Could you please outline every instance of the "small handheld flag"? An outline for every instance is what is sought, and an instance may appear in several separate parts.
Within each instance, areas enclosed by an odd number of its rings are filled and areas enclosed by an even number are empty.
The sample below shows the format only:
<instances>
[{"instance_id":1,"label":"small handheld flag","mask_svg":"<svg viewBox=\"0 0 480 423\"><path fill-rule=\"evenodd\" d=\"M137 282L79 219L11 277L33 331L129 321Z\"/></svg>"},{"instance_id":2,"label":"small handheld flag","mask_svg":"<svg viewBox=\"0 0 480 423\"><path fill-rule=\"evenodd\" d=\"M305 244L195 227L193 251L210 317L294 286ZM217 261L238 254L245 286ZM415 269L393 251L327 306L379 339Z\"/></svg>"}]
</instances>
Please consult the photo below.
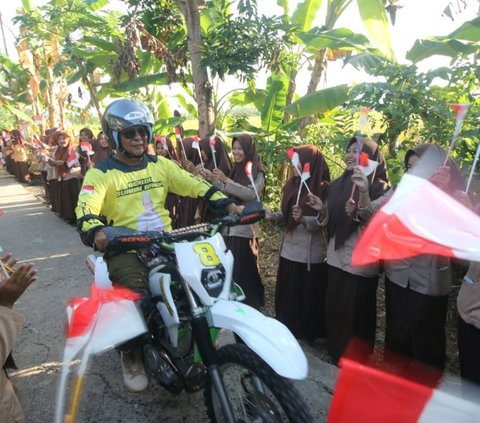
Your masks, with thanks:
<instances>
[{"instance_id":1,"label":"small handheld flag","mask_svg":"<svg viewBox=\"0 0 480 423\"><path fill-rule=\"evenodd\" d=\"M310 177L310 163L308 162L304 164L303 171L301 175L301 179L297 195L296 205L298 205L300 196L301 194L302 186L305 185L305 186L309 192L311 192L310 191L306 182Z\"/></svg>"},{"instance_id":2,"label":"small handheld flag","mask_svg":"<svg viewBox=\"0 0 480 423\"><path fill-rule=\"evenodd\" d=\"M175 127L175 136L181 147L182 152L185 160L187 160L187 157L184 144L183 145L183 140L181 135L181 131L179 127Z\"/></svg>"},{"instance_id":3,"label":"small handheld flag","mask_svg":"<svg viewBox=\"0 0 480 423\"><path fill-rule=\"evenodd\" d=\"M215 170L217 168L216 157L216 151L215 146L216 144L215 135L211 135L209 138L209 145L212 153L213 163L214 161L214 166Z\"/></svg>"},{"instance_id":4,"label":"small handheld flag","mask_svg":"<svg viewBox=\"0 0 480 423\"><path fill-rule=\"evenodd\" d=\"M293 167L297 170L298 174L301 175L300 161L299 156L297 151L296 153L295 147L291 147L287 152L287 155L291 162Z\"/></svg>"},{"instance_id":5,"label":"small handheld flag","mask_svg":"<svg viewBox=\"0 0 480 423\"><path fill-rule=\"evenodd\" d=\"M260 201L260 199L252 174L252 162L250 161L248 161L245 166L245 172L247 176L251 183L256 195L258 201Z\"/></svg>"},{"instance_id":6,"label":"small handheld flag","mask_svg":"<svg viewBox=\"0 0 480 423\"><path fill-rule=\"evenodd\" d=\"M200 160L202 168L204 167L204 165L201 153L199 141L199 137L196 135L194 136L194 140L192 143L192 148L194 148L197 150Z\"/></svg>"},{"instance_id":7,"label":"small handheld flag","mask_svg":"<svg viewBox=\"0 0 480 423\"><path fill-rule=\"evenodd\" d=\"M452 104L451 106L454 111L456 115L456 119L453 137L443 165L445 166L454 148L456 140L460 131L463 122L470 106L470 104L466 103L460 104Z\"/></svg>"},{"instance_id":8,"label":"small handheld flag","mask_svg":"<svg viewBox=\"0 0 480 423\"><path fill-rule=\"evenodd\" d=\"M361 154L360 152L359 164L360 170L366 175L364 176L368 176L373 173L376 169L379 163L376 161L369 159L369 157L367 153L362 152Z\"/></svg>"},{"instance_id":9,"label":"small handheld flag","mask_svg":"<svg viewBox=\"0 0 480 423\"><path fill-rule=\"evenodd\" d=\"M80 143L80 147L81 151L87 154L87 156L93 155L94 153L92 146L89 141L81 141Z\"/></svg>"}]
</instances>

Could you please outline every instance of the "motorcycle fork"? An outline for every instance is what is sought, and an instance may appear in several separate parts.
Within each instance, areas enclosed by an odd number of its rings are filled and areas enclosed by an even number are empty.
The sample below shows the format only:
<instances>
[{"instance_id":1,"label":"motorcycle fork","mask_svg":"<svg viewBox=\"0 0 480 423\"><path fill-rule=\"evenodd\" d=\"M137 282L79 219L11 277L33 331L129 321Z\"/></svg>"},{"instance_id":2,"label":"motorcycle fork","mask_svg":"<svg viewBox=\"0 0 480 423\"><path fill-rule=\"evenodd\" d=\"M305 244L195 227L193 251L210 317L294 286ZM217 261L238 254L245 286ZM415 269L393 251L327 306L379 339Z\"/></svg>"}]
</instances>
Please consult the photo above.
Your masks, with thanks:
<instances>
[{"instance_id":1,"label":"motorcycle fork","mask_svg":"<svg viewBox=\"0 0 480 423\"><path fill-rule=\"evenodd\" d=\"M218 359L216 350L211 339L209 327L207 320L198 304L189 285L182 278L181 283L185 292L193 314L193 317L191 322L193 335L204 364L208 371L213 386L218 397L219 401L226 423L235 423L235 420L230 402L228 397L226 391L218 364Z\"/></svg>"},{"instance_id":2,"label":"motorcycle fork","mask_svg":"<svg viewBox=\"0 0 480 423\"><path fill-rule=\"evenodd\" d=\"M210 330L206 318L203 316L197 316L192 319L192 328L195 340L203 362L207 368L211 380L218 397L226 423L235 423L235 420L229 399L227 395L219 367L218 366L217 354L210 336Z\"/></svg>"}]
</instances>

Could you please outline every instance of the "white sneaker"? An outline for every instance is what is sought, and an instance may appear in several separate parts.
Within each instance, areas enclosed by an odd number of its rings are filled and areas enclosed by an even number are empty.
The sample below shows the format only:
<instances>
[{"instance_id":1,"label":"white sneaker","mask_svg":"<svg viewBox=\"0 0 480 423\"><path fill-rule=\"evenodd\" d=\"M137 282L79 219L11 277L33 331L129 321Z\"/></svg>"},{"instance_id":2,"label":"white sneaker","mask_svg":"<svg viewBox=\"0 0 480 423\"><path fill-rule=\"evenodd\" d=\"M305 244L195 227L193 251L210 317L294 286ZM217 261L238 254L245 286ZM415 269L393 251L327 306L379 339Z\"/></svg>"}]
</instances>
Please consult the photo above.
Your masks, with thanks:
<instances>
[{"instance_id":1,"label":"white sneaker","mask_svg":"<svg viewBox=\"0 0 480 423\"><path fill-rule=\"evenodd\" d=\"M148 387L148 379L143 364L140 350L130 350L126 351L121 351L121 358L124 382L127 389L133 392L140 392L144 390Z\"/></svg>"}]
</instances>

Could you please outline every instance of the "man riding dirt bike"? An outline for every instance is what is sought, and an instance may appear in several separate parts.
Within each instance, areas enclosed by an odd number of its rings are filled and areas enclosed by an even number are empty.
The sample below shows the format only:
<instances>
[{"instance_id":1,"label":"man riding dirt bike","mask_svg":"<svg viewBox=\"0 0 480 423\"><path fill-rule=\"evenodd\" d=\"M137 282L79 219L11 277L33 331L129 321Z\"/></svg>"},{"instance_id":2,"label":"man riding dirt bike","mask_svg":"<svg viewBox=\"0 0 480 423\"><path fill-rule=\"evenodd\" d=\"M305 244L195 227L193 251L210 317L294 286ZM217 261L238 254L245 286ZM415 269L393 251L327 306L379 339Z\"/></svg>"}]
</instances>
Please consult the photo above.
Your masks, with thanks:
<instances>
[{"instance_id":1,"label":"man riding dirt bike","mask_svg":"<svg viewBox=\"0 0 480 423\"><path fill-rule=\"evenodd\" d=\"M102 118L102 129L116 153L89 170L84 178L76 209L77 223L83 242L102 252L107 250L108 241L102 229L105 225L120 226L143 231L171 231L171 221L168 211L164 206L167 194L171 192L177 195L205 199L212 210L221 212L240 213L242 207L235 204L207 182L183 170L175 163L164 158L147 154L147 148L153 137L153 117L149 109L140 102L127 99L120 99L112 102L106 109ZM138 291L142 291L148 288L148 269L139 259L134 251L130 252L108 253L104 257L107 263L110 279L123 286ZM134 343L129 343L129 349L122 348L121 354L124 382L129 391L138 392L147 388L148 380L143 365L140 350Z\"/></svg>"}]
</instances>

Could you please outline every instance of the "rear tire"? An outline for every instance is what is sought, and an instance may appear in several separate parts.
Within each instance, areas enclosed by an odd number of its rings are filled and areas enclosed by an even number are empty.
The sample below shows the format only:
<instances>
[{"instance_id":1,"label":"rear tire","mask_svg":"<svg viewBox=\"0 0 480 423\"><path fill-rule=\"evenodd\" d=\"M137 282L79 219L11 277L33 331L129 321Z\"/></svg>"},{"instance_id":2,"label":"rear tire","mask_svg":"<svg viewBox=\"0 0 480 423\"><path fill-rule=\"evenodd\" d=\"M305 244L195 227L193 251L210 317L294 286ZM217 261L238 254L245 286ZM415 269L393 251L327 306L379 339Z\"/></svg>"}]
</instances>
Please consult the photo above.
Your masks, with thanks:
<instances>
[{"instance_id":1,"label":"rear tire","mask_svg":"<svg viewBox=\"0 0 480 423\"><path fill-rule=\"evenodd\" d=\"M218 350L219 361L218 365L232 409L236 422L242 423L255 422L275 423L281 422L310 423L314 420L300 394L291 382L275 373L270 366L244 344L230 344ZM209 418L214 422L221 423L225 421L216 392L210 380L208 380L205 392L205 399Z\"/></svg>"}]
</instances>

